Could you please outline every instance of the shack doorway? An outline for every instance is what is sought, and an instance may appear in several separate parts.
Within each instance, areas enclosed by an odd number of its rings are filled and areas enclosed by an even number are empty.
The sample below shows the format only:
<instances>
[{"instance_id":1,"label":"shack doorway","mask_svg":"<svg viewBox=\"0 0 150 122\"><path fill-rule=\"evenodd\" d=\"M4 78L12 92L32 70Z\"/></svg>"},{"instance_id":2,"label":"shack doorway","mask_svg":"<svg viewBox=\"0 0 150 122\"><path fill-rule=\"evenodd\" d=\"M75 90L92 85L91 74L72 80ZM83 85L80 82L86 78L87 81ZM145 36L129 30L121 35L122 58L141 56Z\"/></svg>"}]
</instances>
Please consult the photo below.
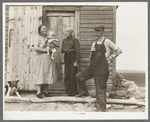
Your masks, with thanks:
<instances>
[{"instance_id":1,"label":"shack doorway","mask_svg":"<svg viewBox=\"0 0 150 122\"><path fill-rule=\"evenodd\" d=\"M56 69L55 72L56 72L55 75L56 79L52 85L50 85L50 90L51 88L58 89L62 89L66 88L64 86L64 57L61 53L62 43L63 39L66 37L64 32L67 27L72 27L74 29L74 33L75 31L75 12L73 11L50 11L46 12L46 24L45 24L48 30L51 30L55 32L56 33L56 37L57 37L60 43L59 56L56 60L55 69ZM75 36L75 33L74 34L73 32L73 36Z\"/></svg>"}]
</instances>

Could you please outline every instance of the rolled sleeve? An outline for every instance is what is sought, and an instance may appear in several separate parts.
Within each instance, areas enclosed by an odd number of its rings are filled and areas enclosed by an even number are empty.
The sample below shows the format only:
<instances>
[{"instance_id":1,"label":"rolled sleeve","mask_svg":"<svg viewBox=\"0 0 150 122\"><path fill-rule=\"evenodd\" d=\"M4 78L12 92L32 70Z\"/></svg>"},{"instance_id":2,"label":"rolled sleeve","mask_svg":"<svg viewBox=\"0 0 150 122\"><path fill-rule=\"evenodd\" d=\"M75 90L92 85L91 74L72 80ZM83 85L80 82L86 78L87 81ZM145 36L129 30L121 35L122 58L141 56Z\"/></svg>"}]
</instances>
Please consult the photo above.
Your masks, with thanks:
<instances>
[{"instance_id":1,"label":"rolled sleeve","mask_svg":"<svg viewBox=\"0 0 150 122\"><path fill-rule=\"evenodd\" d=\"M117 57L121 52L122 54L122 50L115 44L111 41L109 39L109 48L113 51L113 55L114 53Z\"/></svg>"}]
</instances>

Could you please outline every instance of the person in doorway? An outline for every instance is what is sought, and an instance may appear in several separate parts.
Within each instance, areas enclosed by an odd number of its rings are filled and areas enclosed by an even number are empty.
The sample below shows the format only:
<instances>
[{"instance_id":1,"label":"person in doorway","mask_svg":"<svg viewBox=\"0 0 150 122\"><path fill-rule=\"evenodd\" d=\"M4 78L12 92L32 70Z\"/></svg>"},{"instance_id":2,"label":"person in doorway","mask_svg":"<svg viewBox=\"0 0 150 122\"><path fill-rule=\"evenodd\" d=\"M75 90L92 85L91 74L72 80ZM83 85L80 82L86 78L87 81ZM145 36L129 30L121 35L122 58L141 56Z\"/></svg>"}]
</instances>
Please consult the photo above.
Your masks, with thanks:
<instances>
[{"instance_id":1,"label":"person in doorway","mask_svg":"<svg viewBox=\"0 0 150 122\"><path fill-rule=\"evenodd\" d=\"M73 33L73 29L69 27L65 29L65 33L67 37L63 39L62 45L62 49L61 52L64 53L64 57L65 69L65 76L64 80L66 91L66 92L68 95L69 96L75 96L77 93L77 84L75 76L77 72L78 65L80 60L80 44L78 40L79 39L74 38L72 34Z\"/></svg>"},{"instance_id":2,"label":"person in doorway","mask_svg":"<svg viewBox=\"0 0 150 122\"><path fill-rule=\"evenodd\" d=\"M97 110L100 111L106 111L106 96L107 82L109 75L109 63L121 53L122 53L122 50L111 41L110 40L105 38L103 34L104 34L104 31L105 27L101 25L96 25L96 27L94 29L96 32L97 39L92 45L90 57L90 66L86 69L76 75L77 84L78 88L78 93L80 93L75 96L78 97L87 96L89 95L86 87L86 81L91 78L94 77L94 81L96 90L96 96ZM114 53L112 54L111 55L111 50Z\"/></svg>"},{"instance_id":3,"label":"person in doorway","mask_svg":"<svg viewBox=\"0 0 150 122\"><path fill-rule=\"evenodd\" d=\"M52 52L50 48L50 55L47 55L47 52L46 43L45 43L47 39L47 30L46 26L42 25L41 24L38 28L38 35L35 39L37 43L34 48L35 52L37 52L37 59L36 76L37 93L37 97L39 98L43 98L44 96L46 97L50 97L49 91L48 89L48 85L53 83L54 77L53 79L54 69L53 71L54 67L54 61L51 57L51 52ZM43 92L42 90L43 88Z\"/></svg>"}]
</instances>

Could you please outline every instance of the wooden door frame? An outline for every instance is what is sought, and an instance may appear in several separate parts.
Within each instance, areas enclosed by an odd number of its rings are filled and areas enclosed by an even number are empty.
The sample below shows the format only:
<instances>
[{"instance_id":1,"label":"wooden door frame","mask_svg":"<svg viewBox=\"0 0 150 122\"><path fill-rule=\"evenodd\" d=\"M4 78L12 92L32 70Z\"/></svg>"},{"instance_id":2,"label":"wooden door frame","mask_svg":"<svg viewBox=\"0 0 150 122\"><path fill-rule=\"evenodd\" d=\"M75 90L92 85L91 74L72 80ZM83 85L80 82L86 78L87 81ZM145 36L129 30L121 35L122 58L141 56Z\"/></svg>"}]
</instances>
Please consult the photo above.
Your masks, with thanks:
<instances>
[{"instance_id":1,"label":"wooden door frame","mask_svg":"<svg viewBox=\"0 0 150 122\"><path fill-rule=\"evenodd\" d=\"M42 24L46 25L46 14L47 12L62 11L75 12L75 36L80 42L80 32L79 34L80 30L79 31L80 27L80 6L74 6L76 7L70 6L72 7L64 6L43 6L43 13L42 20Z\"/></svg>"}]
</instances>

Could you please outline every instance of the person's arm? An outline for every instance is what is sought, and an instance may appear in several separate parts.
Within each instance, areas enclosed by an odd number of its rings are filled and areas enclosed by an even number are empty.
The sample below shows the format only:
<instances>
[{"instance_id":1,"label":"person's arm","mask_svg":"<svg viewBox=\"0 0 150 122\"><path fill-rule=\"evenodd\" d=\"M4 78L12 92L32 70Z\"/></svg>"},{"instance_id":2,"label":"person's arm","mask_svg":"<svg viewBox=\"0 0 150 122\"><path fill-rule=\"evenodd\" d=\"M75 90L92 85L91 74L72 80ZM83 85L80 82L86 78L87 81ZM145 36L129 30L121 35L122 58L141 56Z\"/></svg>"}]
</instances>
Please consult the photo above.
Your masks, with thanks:
<instances>
[{"instance_id":1,"label":"person's arm","mask_svg":"<svg viewBox=\"0 0 150 122\"><path fill-rule=\"evenodd\" d=\"M47 51L47 49L43 49L38 47L34 47L34 51L40 53L46 53Z\"/></svg>"},{"instance_id":2,"label":"person's arm","mask_svg":"<svg viewBox=\"0 0 150 122\"><path fill-rule=\"evenodd\" d=\"M60 47L60 44L58 39L53 39L53 43L54 43L56 47Z\"/></svg>"},{"instance_id":3,"label":"person's arm","mask_svg":"<svg viewBox=\"0 0 150 122\"><path fill-rule=\"evenodd\" d=\"M90 56L89 54L89 59L90 59L93 51L96 51L95 46L95 42L94 42L91 47Z\"/></svg>"},{"instance_id":4,"label":"person's arm","mask_svg":"<svg viewBox=\"0 0 150 122\"><path fill-rule=\"evenodd\" d=\"M114 52L109 56L108 60L108 64L109 63L118 56L122 53L122 50L115 44L111 41L109 39L109 48Z\"/></svg>"},{"instance_id":5,"label":"person's arm","mask_svg":"<svg viewBox=\"0 0 150 122\"><path fill-rule=\"evenodd\" d=\"M36 37L35 40L37 42L34 47L35 48L33 48L35 52L42 53L46 53L47 51L47 49L43 49L43 48L38 46L40 46L40 39Z\"/></svg>"},{"instance_id":6,"label":"person's arm","mask_svg":"<svg viewBox=\"0 0 150 122\"><path fill-rule=\"evenodd\" d=\"M80 60L80 44L78 40L79 39L74 39L74 47L76 52L76 56L75 63L77 63L78 64Z\"/></svg>"}]
</instances>

